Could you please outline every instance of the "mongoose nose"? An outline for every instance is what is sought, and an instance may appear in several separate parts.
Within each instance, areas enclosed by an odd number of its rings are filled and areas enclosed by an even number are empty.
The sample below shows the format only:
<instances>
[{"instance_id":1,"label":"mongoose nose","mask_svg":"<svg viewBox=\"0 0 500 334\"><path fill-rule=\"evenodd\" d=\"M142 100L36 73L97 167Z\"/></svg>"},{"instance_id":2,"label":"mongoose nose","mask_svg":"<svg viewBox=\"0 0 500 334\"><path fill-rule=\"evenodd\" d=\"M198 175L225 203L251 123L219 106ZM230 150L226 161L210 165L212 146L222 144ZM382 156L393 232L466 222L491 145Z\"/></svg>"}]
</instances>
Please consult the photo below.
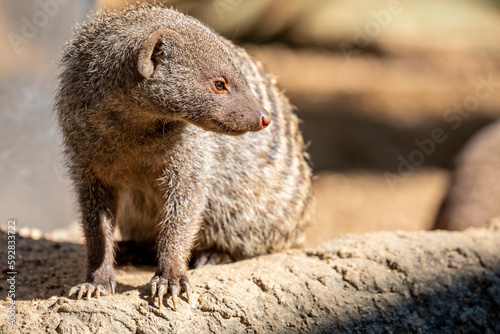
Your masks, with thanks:
<instances>
[{"instance_id":1,"label":"mongoose nose","mask_svg":"<svg viewBox=\"0 0 500 334\"><path fill-rule=\"evenodd\" d=\"M267 127L271 122L272 121L270 117L269 116L261 115L259 126L259 130L260 128L261 130Z\"/></svg>"}]
</instances>

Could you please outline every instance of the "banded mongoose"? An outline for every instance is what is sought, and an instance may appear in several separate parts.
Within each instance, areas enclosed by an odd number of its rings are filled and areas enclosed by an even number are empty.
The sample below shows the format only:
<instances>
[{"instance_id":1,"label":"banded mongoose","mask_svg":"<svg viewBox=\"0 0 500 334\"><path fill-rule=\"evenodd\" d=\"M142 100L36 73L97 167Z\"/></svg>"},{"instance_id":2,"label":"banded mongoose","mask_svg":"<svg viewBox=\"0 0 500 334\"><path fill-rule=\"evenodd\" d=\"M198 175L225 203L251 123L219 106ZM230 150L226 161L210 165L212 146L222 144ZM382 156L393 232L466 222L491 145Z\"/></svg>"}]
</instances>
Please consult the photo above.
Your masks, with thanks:
<instances>
[{"instance_id":1,"label":"banded mongoose","mask_svg":"<svg viewBox=\"0 0 500 334\"><path fill-rule=\"evenodd\" d=\"M486 226L489 221L500 216L500 164L500 120L481 130L470 140L457 158L448 191L443 201L434 226L436 229L462 230L468 227L477 227Z\"/></svg>"},{"instance_id":2,"label":"banded mongoose","mask_svg":"<svg viewBox=\"0 0 500 334\"><path fill-rule=\"evenodd\" d=\"M157 244L157 270L150 282L152 303L158 298L158 307L162 307L164 295L170 290L175 310L179 294L185 291L189 303L190 289L186 273L188 260L193 249L210 259L212 254L225 254L235 261L300 245L304 240L304 230L312 215L311 175L297 118L289 101L277 87L275 78L245 51L193 18L163 6L141 4L131 6L121 11L101 11L77 28L74 38L67 43L61 60L62 68L56 106L70 172L77 193L86 245L88 266L86 282L71 288L69 295L77 293L77 298L114 294L116 285L113 267L115 242L113 238L114 228L118 226L124 239Z\"/></svg>"}]
</instances>

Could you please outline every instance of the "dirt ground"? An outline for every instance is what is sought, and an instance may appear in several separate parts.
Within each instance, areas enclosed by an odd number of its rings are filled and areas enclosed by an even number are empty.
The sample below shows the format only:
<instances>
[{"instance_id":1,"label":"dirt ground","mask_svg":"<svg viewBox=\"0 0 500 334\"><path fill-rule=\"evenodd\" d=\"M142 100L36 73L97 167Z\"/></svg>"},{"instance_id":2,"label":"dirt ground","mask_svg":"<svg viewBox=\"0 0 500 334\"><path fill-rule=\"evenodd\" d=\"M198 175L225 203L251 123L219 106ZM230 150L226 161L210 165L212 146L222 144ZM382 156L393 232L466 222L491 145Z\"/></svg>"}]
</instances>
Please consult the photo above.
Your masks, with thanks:
<instances>
[{"instance_id":1,"label":"dirt ground","mask_svg":"<svg viewBox=\"0 0 500 334\"><path fill-rule=\"evenodd\" d=\"M18 237L15 282L0 286L0 295L6 296L8 288L15 292L15 325L10 325L11 298L3 298L0 302L0 333L233 333L349 333L353 332L386 333L441 333L445 332L494 333L500 331L500 271L499 226L494 224L488 229L471 229L464 232L381 232L358 235L348 234L313 248L283 252L225 265L208 266L188 272L194 293L190 306L182 296L177 312L172 310L172 301L168 298L161 310L151 303L147 284L155 268L130 264L116 268L117 294L88 301L69 299L64 296L72 285L84 279L84 247L79 244ZM7 235L1 231L0 242L6 243ZM2 249L0 256L5 259L6 254Z\"/></svg>"}]
</instances>

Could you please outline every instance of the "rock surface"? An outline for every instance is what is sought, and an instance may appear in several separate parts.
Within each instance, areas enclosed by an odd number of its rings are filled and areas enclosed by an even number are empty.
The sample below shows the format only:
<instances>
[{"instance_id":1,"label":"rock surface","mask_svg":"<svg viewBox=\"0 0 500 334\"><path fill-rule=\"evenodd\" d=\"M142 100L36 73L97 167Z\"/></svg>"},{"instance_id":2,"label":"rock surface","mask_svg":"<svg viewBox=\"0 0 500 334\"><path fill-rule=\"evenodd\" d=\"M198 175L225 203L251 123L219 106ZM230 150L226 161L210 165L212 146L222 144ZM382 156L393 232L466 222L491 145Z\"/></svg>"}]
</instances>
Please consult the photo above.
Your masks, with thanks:
<instances>
[{"instance_id":1,"label":"rock surface","mask_svg":"<svg viewBox=\"0 0 500 334\"><path fill-rule=\"evenodd\" d=\"M171 299L161 311L150 303L146 285L153 273L154 267L127 265L117 268L118 294L91 301L74 300L63 297L71 285L84 279L84 246L77 244L18 238L16 246L16 298L17 318L14 327L7 323L6 283L1 286L0 333L242 333L295 333L368 332L372 333L399 332L414 333L473 332L492 333L500 331L500 227L496 225L486 229L470 229L463 232L382 232L360 235L345 235L314 248L269 255L227 265L209 266L189 272L194 295L192 308L183 297L178 312L173 312ZM2 247L1 258L6 259L6 247ZM6 245L6 234L1 232L2 244Z\"/></svg>"}]
</instances>

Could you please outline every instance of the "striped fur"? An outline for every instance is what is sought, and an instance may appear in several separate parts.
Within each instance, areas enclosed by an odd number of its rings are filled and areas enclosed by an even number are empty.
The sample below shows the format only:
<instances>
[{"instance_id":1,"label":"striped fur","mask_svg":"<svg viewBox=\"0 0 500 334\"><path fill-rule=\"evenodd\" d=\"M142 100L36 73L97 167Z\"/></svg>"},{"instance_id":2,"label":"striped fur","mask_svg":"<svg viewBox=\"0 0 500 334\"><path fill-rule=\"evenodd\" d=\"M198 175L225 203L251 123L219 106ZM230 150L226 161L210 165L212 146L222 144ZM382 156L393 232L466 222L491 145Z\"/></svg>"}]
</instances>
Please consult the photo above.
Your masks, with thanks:
<instances>
[{"instance_id":1,"label":"striped fur","mask_svg":"<svg viewBox=\"0 0 500 334\"><path fill-rule=\"evenodd\" d=\"M247 188L238 193L238 198L224 198L224 188L210 203L218 204L218 209L207 211L205 215L205 226L199 239L200 248L215 247L227 252L237 258L243 258L273 252L300 245L304 242L304 230L312 217L313 199L311 185L311 170L307 163L303 139L298 127L299 121L289 101L276 85L276 78L266 70L260 62L255 60L243 49L234 45L229 41L223 40L233 55L233 61L242 72L253 93L262 104L272 115L273 123L265 131L247 134L241 137L217 137L220 147L234 152L232 168L239 168L241 164L239 160L255 159L256 151L265 156L246 168L252 168L240 180L224 186L230 188L240 184L247 184ZM228 207L235 207L233 212L222 214ZM249 205L236 205L246 200ZM217 172L216 179L224 177ZM219 168L225 172L223 165ZM222 195L224 204L220 199Z\"/></svg>"}]
</instances>

